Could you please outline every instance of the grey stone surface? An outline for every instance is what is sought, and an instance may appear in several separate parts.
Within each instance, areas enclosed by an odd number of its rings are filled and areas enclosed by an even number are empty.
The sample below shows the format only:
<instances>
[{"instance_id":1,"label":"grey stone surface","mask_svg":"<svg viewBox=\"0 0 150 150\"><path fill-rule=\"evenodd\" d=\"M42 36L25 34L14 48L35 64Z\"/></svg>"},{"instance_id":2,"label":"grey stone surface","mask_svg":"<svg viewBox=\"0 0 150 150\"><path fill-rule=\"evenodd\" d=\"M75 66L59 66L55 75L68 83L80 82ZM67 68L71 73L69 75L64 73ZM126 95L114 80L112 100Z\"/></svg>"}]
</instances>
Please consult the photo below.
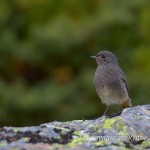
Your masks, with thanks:
<instances>
[{"instance_id":1,"label":"grey stone surface","mask_svg":"<svg viewBox=\"0 0 150 150\"><path fill-rule=\"evenodd\" d=\"M144 149L150 149L150 105L145 105L141 106L138 106L130 108L124 109L121 115L112 118L106 117L101 117L95 120L75 120L71 121L61 122L56 121L45 124L39 126L27 127L6 127L0 128L0 150L23 150L21 149L28 150L41 150L60 149L77 150L75 149L89 150L94 149L99 150L103 150L107 149L109 150L113 150Z\"/></svg>"}]
</instances>

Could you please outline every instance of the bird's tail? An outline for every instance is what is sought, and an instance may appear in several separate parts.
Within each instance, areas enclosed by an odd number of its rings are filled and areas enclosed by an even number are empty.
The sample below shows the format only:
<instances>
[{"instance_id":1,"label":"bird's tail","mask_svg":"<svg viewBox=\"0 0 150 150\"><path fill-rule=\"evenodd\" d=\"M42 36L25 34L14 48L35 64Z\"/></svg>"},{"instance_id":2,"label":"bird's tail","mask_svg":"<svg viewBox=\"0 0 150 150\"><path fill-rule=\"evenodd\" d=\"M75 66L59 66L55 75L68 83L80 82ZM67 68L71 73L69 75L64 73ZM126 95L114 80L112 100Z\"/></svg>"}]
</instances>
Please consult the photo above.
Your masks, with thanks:
<instances>
[{"instance_id":1,"label":"bird's tail","mask_svg":"<svg viewBox=\"0 0 150 150\"><path fill-rule=\"evenodd\" d=\"M122 103L122 107L125 108L132 107L131 99L129 99L127 100Z\"/></svg>"}]
</instances>

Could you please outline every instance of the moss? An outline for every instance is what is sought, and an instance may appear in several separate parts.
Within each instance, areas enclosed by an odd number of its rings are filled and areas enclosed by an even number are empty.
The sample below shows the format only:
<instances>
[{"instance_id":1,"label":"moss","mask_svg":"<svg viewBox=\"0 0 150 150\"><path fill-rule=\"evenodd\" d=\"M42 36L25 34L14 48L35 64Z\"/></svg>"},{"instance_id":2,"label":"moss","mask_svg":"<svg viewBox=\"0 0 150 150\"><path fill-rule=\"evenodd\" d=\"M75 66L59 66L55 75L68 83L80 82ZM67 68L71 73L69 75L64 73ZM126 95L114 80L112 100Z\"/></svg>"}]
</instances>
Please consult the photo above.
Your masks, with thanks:
<instances>
[{"instance_id":1,"label":"moss","mask_svg":"<svg viewBox=\"0 0 150 150\"><path fill-rule=\"evenodd\" d=\"M76 131L72 134L79 136L81 136L81 132L80 131Z\"/></svg>"},{"instance_id":2,"label":"moss","mask_svg":"<svg viewBox=\"0 0 150 150\"><path fill-rule=\"evenodd\" d=\"M21 130L18 128L13 128L13 132L17 133L18 132Z\"/></svg>"},{"instance_id":3,"label":"moss","mask_svg":"<svg viewBox=\"0 0 150 150\"><path fill-rule=\"evenodd\" d=\"M81 144L86 141L86 138L84 136L82 137L83 136L79 137L72 139L72 140L69 144L68 142L68 146L72 146L71 147L76 145L77 144Z\"/></svg>"},{"instance_id":4,"label":"moss","mask_svg":"<svg viewBox=\"0 0 150 150\"><path fill-rule=\"evenodd\" d=\"M123 121L121 117L116 117L118 118L109 118L105 119L103 124L102 128L106 129L110 129L114 127L120 136L125 136L127 133L127 127Z\"/></svg>"},{"instance_id":5,"label":"moss","mask_svg":"<svg viewBox=\"0 0 150 150\"><path fill-rule=\"evenodd\" d=\"M0 143L0 147L6 146L7 144L7 142L5 141L1 141Z\"/></svg>"},{"instance_id":6,"label":"moss","mask_svg":"<svg viewBox=\"0 0 150 150\"><path fill-rule=\"evenodd\" d=\"M127 126L120 117L120 120L116 122L115 128L118 133L120 136L124 136L128 137L130 135L137 136L136 132L135 132L134 128L128 126L127 128Z\"/></svg>"},{"instance_id":7,"label":"moss","mask_svg":"<svg viewBox=\"0 0 150 150\"><path fill-rule=\"evenodd\" d=\"M70 132L70 129L64 128L65 129L60 129L62 134L66 134L66 133Z\"/></svg>"},{"instance_id":8,"label":"moss","mask_svg":"<svg viewBox=\"0 0 150 150\"><path fill-rule=\"evenodd\" d=\"M80 123L84 121L82 120L74 120L71 122L76 123Z\"/></svg>"},{"instance_id":9,"label":"moss","mask_svg":"<svg viewBox=\"0 0 150 150\"><path fill-rule=\"evenodd\" d=\"M148 141L143 141L141 145L143 148L150 148L150 140L146 140Z\"/></svg>"},{"instance_id":10,"label":"moss","mask_svg":"<svg viewBox=\"0 0 150 150\"><path fill-rule=\"evenodd\" d=\"M83 124L88 124L90 123L86 120L81 123Z\"/></svg>"},{"instance_id":11,"label":"moss","mask_svg":"<svg viewBox=\"0 0 150 150\"><path fill-rule=\"evenodd\" d=\"M93 127L93 130L98 132L99 130L100 132L99 128L100 130L100 125L99 124L95 124Z\"/></svg>"},{"instance_id":12,"label":"moss","mask_svg":"<svg viewBox=\"0 0 150 150\"><path fill-rule=\"evenodd\" d=\"M26 142L27 142L31 139L28 137L23 137L20 139Z\"/></svg>"},{"instance_id":13,"label":"moss","mask_svg":"<svg viewBox=\"0 0 150 150\"><path fill-rule=\"evenodd\" d=\"M100 147L108 145L108 143L104 140L100 140L94 143L95 146Z\"/></svg>"},{"instance_id":14,"label":"moss","mask_svg":"<svg viewBox=\"0 0 150 150\"><path fill-rule=\"evenodd\" d=\"M123 135L121 136L126 135L127 132L127 128L125 124L122 120L121 118L120 121L119 119L115 126L117 131L118 131L119 135Z\"/></svg>"},{"instance_id":15,"label":"moss","mask_svg":"<svg viewBox=\"0 0 150 150\"><path fill-rule=\"evenodd\" d=\"M74 135L77 137L74 137L70 143L68 143L68 146L75 146L77 144L81 144L85 142L89 141L90 136L87 134L81 134L81 133L76 131L75 133L74 131Z\"/></svg>"},{"instance_id":16,"label":"moss","mask_svg":"<svg viewBox=\"0 0 150 150\"><path fill-rule=\"evenodd\" d=\"M56 133L61 132L61 134L65 135L66 134L71 131L70 129L62 127L52 126L53 127L53 131L54 129ZM58 130L58 131L57 132L57 130Z\"/></svg>"},{"instance_id":17,"label":"moss","mask_svg":"<svg viewBox=\"0 0 150 150\"><path fill-rule=\"evenodd\" d=\"M104 119L104 121L103 128L106 129L112 128L115 124L115 122L121 120L121 118L119 117L117 118L108 118Z\"/></svg>"},{"instance_id":18,"label":"moss","mask_svg":"<svg viewBox=\"0 0 150 150\"><path fill-rule=\"evenodd\" d=\"M58 135L57 134L56 139L60 140L62 138L60 137L62 136Z\"/></svg>"},{"instance_id":19,"label":"moss","mask_svg":"<svg viewBox=\"0 0 150 150\"><path fill-rule=\"evenodd\" d=\"M118 122L116 125L116 130L118 131L122 130L123 125L124 126L123 122Z\"/></svg>"}]
</instances>

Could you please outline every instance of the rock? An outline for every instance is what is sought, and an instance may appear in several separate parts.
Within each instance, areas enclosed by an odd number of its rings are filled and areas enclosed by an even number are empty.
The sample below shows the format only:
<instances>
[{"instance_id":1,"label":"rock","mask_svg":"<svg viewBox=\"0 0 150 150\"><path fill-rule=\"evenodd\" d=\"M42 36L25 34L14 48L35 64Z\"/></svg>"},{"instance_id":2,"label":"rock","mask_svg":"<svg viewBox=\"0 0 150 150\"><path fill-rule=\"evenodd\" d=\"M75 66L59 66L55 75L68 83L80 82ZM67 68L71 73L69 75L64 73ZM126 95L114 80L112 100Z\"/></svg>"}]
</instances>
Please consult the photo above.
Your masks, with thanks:
<instances>
[{"instance_id":1,"label":"rock","mask_svg":"<svg viewBox=\"0 0 150 150\"><path fill-rule=\"evenodd\" d=\"M60 122L56 121L38 126L28 127L6 127L0 128L0 150L15 150L13 149L22 150L30 150L34 149L39 150L63 149L67 150L73 150L77 149L88 150L94 149L99 150L106 150L104 149L113 150L117 150L140 149L150 149L150 105L145 105L141 106L138 106L130 108L124 109L121 115L112 118L106 117L101 117L95 120L77 120L64 122Z\"/></svg>"}]
</instances>

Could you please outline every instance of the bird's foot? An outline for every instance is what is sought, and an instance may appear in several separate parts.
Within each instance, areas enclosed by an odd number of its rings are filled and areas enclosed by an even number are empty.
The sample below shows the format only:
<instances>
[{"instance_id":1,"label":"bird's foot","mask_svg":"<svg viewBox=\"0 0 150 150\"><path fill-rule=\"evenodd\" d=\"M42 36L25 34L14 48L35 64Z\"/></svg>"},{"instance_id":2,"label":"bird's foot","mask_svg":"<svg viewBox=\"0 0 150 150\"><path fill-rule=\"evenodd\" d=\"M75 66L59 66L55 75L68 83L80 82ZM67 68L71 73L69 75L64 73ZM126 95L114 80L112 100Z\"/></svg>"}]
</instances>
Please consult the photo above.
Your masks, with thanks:
<instances>
[{"instance_id":1,"label":"bird's foot","mask_svg":"<svg viewBox=\"0 0 150 150\"><path fill-rule=\"evenodd\" d=\"M120 116L122 112L123 111L117 111L119 112L112 113L107 115L107 118L112 118L118 116Z\"/></svg>"}]
</instances>

